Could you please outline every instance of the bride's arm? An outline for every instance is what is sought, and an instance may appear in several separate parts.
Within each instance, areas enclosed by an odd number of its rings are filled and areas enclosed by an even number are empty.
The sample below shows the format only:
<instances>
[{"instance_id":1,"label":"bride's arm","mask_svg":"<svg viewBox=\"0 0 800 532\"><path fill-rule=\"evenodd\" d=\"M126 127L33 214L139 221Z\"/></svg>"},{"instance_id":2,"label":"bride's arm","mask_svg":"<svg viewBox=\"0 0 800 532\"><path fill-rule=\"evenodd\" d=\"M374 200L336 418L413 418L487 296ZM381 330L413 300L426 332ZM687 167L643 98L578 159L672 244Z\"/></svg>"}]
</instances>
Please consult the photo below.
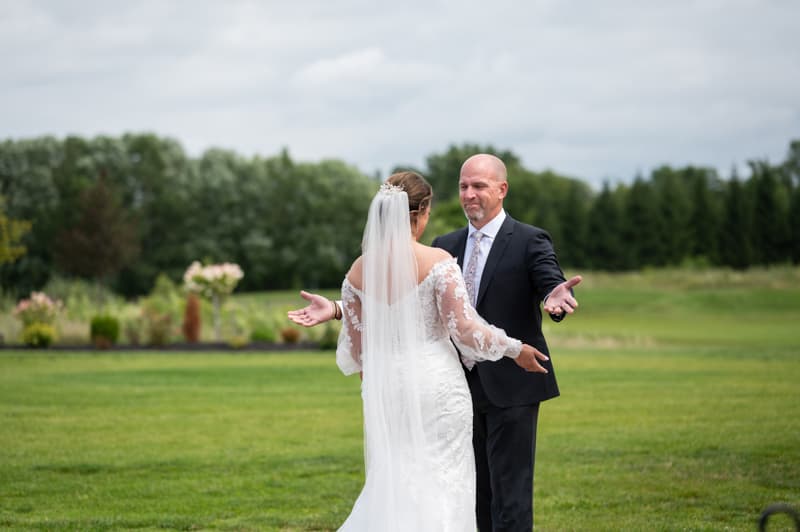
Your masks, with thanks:
<instances>
[{"instance_id":1,"label":"bride's arm","mask_svg":"<svg viewBox=\"0 0 800 532\"><path fill-rule=\"evenodd\" d=\"M547 360L546 356L537 352L534 348L506 335L503 330L490 324L480 317L470 303L461 271L454 261L443 266L442 275L437 276L436 285L436 298L441 320L445 324L452 339L460 351L463 362L467 368L472 368L476 362L488 360L499 360L504 356L514 359L520 366L529 371L547 372L536 359Z\"/></svg>"},{"instance_id":2,"label":"bride's arm","mask_svg":"<svg viewBox=\"0 0 800 532\"><path fill-rule=\"evenodd\" d=\"M361 371L361 333L362 329L361 320L361 300L353 290L349 282L345 282L342 287L342 326L339 337L336 353L337 364L342 372L347 376Z\"/></svg>"}]
</instances>

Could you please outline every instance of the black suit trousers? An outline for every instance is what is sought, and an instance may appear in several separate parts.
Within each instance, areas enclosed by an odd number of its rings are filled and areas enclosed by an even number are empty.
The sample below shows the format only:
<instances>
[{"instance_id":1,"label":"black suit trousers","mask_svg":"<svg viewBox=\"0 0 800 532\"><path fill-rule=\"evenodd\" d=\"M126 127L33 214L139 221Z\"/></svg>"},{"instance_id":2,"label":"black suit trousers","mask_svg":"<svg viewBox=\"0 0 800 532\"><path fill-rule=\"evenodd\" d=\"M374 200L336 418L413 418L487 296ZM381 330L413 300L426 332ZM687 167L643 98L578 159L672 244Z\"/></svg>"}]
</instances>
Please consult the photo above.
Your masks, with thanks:
<instances>
[{"instance_id":1,"label":"black suit trousers","mask_svg":"<svg viewBox=\"0 0 800 532\"><path fill-rule=\"evenodd\" d=\"M530 531L533 520L533 480L536 434L539 404L501 408L490 403L483 390L477 371L468 371L467 376L473 399L473 441L476 463L477 484L476 511L479 532L513 532Z\"/></svg>"}]
</instances>

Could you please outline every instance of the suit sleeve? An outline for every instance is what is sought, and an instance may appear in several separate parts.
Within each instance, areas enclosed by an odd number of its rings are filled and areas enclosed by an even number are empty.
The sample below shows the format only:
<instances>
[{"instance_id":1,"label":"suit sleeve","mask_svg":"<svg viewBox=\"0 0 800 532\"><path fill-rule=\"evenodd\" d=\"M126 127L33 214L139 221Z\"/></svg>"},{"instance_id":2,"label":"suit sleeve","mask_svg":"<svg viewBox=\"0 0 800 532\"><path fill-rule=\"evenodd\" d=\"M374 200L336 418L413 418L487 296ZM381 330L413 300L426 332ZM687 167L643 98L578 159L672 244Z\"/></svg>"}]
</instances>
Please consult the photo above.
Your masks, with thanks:
<instances>
[{"instance_id":1,"label":"suit sleeve","mask_svg":"<svg viewBox=\"0 0 800 532\"><path fill-rule=\"evenodd\" d=\"M558 285L566 280L560 267L550 236L545 230L536 229L528 241L526 253L528 272L530 280L536 291L538 299L537 304L541 303L552 291ZM559 322L566 316L550 314L551 320Z\"/></svg>"}]
</instances>

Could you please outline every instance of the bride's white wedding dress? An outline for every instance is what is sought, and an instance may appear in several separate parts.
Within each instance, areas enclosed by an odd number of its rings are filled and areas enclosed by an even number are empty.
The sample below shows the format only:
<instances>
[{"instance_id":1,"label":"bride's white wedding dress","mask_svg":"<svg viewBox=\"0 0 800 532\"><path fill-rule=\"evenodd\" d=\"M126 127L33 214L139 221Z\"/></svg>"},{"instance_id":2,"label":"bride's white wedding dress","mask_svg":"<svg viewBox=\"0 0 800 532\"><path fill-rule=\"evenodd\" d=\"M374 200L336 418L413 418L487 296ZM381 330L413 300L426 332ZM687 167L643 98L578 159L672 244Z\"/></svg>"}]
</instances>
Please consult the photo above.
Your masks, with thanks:
<instances>
[{"instance_id":1,"label":"bride's white wedding dress","mask_svg":"<svg viewBox=\"0 0 800 532\"><path fill-rule=\"evenodd\" d=\"M396 348L390 361L383 352L361 352L362 338L366 325L361 314L366 296L346 279L342 286L343 323L336 363L346 375L363 371L362 396L364 403L366 482L341 531L475 531L475 468L472 444L472 403L462 364L469 369L480 360L496 360L504 356L517 357L522 344L483 320L470 305L461 271L454 258L436 263L414 291L417 327L404 333L411 338L410 344L401 344L409 338L397 338L401 345L414 345L410 353ZM373 303L370 310L381 304L386 312L391 312L393 304ZM460 360L454 342L462 355Z\"/></svg>"}]
</instances>

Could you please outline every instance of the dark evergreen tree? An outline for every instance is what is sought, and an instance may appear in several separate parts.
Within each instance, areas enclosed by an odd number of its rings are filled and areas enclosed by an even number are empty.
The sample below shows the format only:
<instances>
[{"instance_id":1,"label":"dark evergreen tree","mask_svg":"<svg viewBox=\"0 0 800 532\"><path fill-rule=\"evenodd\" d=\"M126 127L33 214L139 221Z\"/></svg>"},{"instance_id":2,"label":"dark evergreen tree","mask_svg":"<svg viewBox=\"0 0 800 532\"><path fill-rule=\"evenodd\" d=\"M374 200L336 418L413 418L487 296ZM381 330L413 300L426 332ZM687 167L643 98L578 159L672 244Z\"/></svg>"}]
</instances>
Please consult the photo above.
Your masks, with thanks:
<instances>
[{"instance_id":1,"label":"dark evergreen tree","mask_svg":"<svg viewBox=\"0 0 800 532\"><path fill-rule=\"evenodd\" d=\"M562 231L559 239L554 242L561 266L571 268L584 268L588 263L588 254L586 248L588 243L589 215L592 203L593 195L591 190L584 182L573 181L569 187L565 200L560 206L559 213L561 217L561 224Z\"/></svg>"},{"instance_id":2,"label":"dark evergreen tree","mask_svg":"<svg viewBox=\"0 0 800 532\"><path fill-rule=\"evenodd\" d=\"M624 256L625 252L621 229L621 221L620 208L617 199L606 182L591 208L588 218L587 243L587 264L591 269L610 270L622 270L625 266Z\"/></svg>"},{"instance_id":3,"label":"dark evergreen tree","mask_svg":"<svg viewBox=\"0 0 800 532\"><path fill-rule=\"evenodd\" d=\"M789 250L790 232L788 218L789 198L779 178L777 169L771 166L765 161L751 161L750 165L752 170L751 185L754 198L752 226L753 230L753 240L755 255L754 259L756 263L766 265L778 263L789 259L791 254Z\"/></svg>"},{"instance_id":4,"label":"dark evergreen tree","mask_svg":"<svg viewBox=\"0 0 800 532\"><path fill-rule=\"evenodd\" d=\"M792 192L789 214L790 234L790 258L794 264L800 264L800 186L795 186Z\"/></svg>"},{"instance_id":5,"label":"dark evergreen tree","mask_svg":"<svg viewBox=\"0 0 800 532\"><path fill-rule=\"evenodd\" d=\"M78 218L75 224L60 233L56 246L56 260L63 271L78 276L107 282L110 278L138 255L139 245L135 222L130 215L123 210L120 203L106 183L105 177L101 176L96 183L82 193L78 202Z\"/></svg>"},{"instance_id":6,"label":"dark evergreen tree","mask_svg":"<svg viewBox=\"0 0 800 532\"><path fill-rule=\"evenodd\" d=\"M752 203L735 173L728 184L725 199L725 209L720 240L720 256L723 264L738 269L745 269L753 264L753 252L751 231Z\"/></svg>"},{"instance_id":7,"label":"dark evergreen tree","mask_svg":"<svg viewBox=\"0 0 800 532\"><path fill-rule=\"evenodd\" d=\"M660 215L659 204L654 192L652 184L645 181L638 176L628 191L625 203L623 225L621 230L624 237L626 252L626 268L633 269L648 266L657 266L663 263L664 252L662 246L661 236L663 232L661 227L662 219Z\"/></svg>"},{"instance_id":8,"label":"dark evergreen tree","mask_svg":"<svg viewBox=\"0 0 800 532\"><path fill-rule=\"evenodd\" d=\"M688 192L685 181L679 173L666 166L653 171L652 179L658 199L659 235L662 253L659 259L658 265L678 265L690 252L690 241L689 220L690 208Z\"/></svg>"},{"instance_id":9,"label":"dark evergreen tree","mask_svg":"<svg viewBox=\"0 0 800 532\"><path fill-rule=\"evenodd\" d=\"M714 171L700 168L689 167L684 171L691 184L691 208L689 219L690 243L689 255L698 258L704 258L710 263L715 263L718 259L718 246L720 226L720 207L714 193L719 194L718 180Z\"/></svg>"}]
</instances>

